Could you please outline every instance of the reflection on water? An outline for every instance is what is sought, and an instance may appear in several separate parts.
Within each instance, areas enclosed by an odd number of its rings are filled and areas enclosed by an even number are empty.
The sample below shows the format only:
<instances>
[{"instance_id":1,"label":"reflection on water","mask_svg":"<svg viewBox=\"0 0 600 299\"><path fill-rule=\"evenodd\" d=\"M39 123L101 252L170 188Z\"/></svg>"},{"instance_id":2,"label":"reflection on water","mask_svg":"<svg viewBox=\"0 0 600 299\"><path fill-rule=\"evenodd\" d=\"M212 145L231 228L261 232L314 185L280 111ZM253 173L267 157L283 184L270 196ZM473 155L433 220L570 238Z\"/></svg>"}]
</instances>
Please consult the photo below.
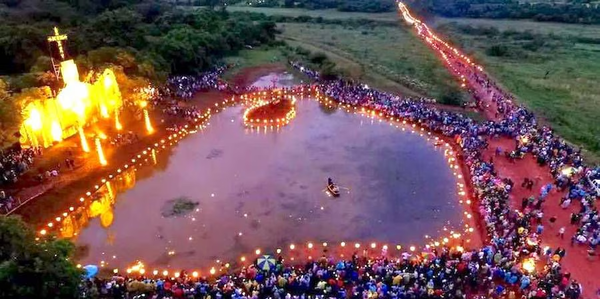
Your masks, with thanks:
<instances>
[{"instance_id":1,"label":"reflection on water","mask_svg":"<svg viewBox=\"0 0 600 299\"><path fill-rule=\"evenodd\" d=\"M140 162L139 166L125 168L101 186L87 199L83 197L79 200L85 203L74 209L74 211L60 219L60 229L58 235L64 238L71 238L77 236L80 230L87 226L91 218L100 218L100 225L104 228L108 228L112 224L114 217L113 211L115 202L118 197L117 195L122 193L134 187L138 177L143 178L149 177L157 171L161 171L165 169L168 163L168 159L171 152L169 147L165 147L160 153L155 149L149 150L149 157Z\"/></svg>"},{"instance_id":2,"label":"reflection on water","mask_svg":"<svg viewBox=\"0 0 600 299\"><path fill-rule=\"evenodd\" d=\"M460 208L456 204L455 180L444 159L442 152L417 134L400 130L383 122L324 107L311 100L298 101L298 115L294 122L285 128L253 130L244 127L241 120L243 107L229 108L214 116L208 128L181 141L169 152L151 153L146 161L157 166L124 171L114 180L100 188L91 203L63 221L62 235L66 237L77 235L76 242L90 249L81 264L110 262L110 266L123 266L139 259L148 265L174 267L202 266L216 259L233 260L258 248L268 251L293 242L308 242L372 241L408 244L422 243L423 235L437 236L444 225L460 221ZM198 208L183 216L166 218L161 215L164 204L180 196L199 202ZM324 192L327 177L331 177L346 190L339 199L330 198Z\"/></svg>"},{"instance_id":3,"label":"reflection on water","mask_svg":"<svg viewBox=\"0 0 600 299\"><path fill-rule=\"evenodd\" d=\"M297 80L292 74L288 73L281 74L279 73L272 73L268 75L263 76L253 83L252 86L261 88L280 87L284 87L293 86Z\"/></svg>"},{"instance_id":4,"label":"reflection on water","mask_svg":"<svg viewBox=\"0 0 600 299\"><path fill-rule=\"evenodd\" d=\"M62 220L59 235L64 238L71 238L77 235L79 231L88 225L90 218L94 218L99 217L101 226L107 229L112 223L114 218L113 209L117 193L120 193L134 187L136 179L136 171L131 167L103 185L94 193L91 199L88 199L88 204L79 207L72 213Z\"/></svg>"}]
</instances>

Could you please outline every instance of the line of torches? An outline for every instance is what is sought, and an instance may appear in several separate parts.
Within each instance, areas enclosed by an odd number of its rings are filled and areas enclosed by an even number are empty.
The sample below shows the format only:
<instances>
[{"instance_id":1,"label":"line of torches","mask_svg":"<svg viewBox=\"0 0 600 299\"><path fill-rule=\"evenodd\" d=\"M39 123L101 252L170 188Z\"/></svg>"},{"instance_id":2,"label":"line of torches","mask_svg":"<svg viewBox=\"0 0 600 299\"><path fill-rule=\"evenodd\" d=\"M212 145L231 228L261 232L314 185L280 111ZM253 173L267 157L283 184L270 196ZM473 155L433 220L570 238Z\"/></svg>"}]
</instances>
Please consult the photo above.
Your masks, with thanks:
<instances>
[{"instance_id":1,"label":"line of torches","mask_svg":"<svg viewBox=\"0 0 600 299\"><path fill-rule=\"evenodd\" d=\"M433 136L431 132L415 123L410 123L404 119L388 115L383 112L352 105L339 103L326 97L314 86L302 86L291 90L283 90L286 96L290 96L294 99L298 96L303 99L306 92L310 92L310 97L331 108L335 105L338 109L373 119L378 118L379 122L388 121L390 125L405 131L408 126L410 133L418 134L430 141L437 147L443 148L447 163L458 181L457 186L460 203L468 207L472 202L466 192L465 185L465 180L458 165L456 154L451 145L440 138ZM207 127L211 116L228 107L249 99L257 100L266 93L262 91L226 99L219 103L214 103L215 109L208 109L195 120L192 128L186 125L145 149L131 159L131 163L125 164L114 173L109 175L108 179L102 178L99 184L94 186L95 191L122 172L122 168L127 169L132 166L136 172L143 164L145 155L154 155L161 149L175 145L185 137ZM448 234L437 239L435 239L425 234L426 244L418 249L414 244L408 247L410 253L419 250L428 251L435 247L442 246L448 246L457 242L462 244L454 246L453 250L464 251L461 238L475 231L473 226L468 223L474 222L472 214L464 210L465 221L470 222L464 224L463 228L451 229L445 226L442 229L442 234ZM45 228L40 229L38 233L40 237L48 235L51 229L60 225L61 221L76 209L72 205L69 210L55 217L57 225L51 220ZM133 273L149 275L146 271L142 262L138 261L131 267L124 269L126 273ZM177 271L164 270L160 272L154 269L151 275L168 277L168 274L179 275ZM78 199L81 205L92 198L94 189ZM216 262L222 264L218 268L219 272L229 267L231 263ZM213 275L217 273L217 268L211 267L206 273ZM102 260L99 265L104 268L110 264ZM309 241L306 245L308 249L312 249L315 245ZM296 250L296 246L293 242L289 247L290 251ZM197 277L199 270L192 271L192 276ZM361 243L354 243L354 247L359 250ZM342 248L348 245L344 242L339 242ZM262 251L256 248L255 252L258 256ZM246 262L246 257L242 256L239 261ZM402 249L402 245L396 245L397 251ZM376 243L371 243L371 248L376 248ZM275 251L279 254L283 251L279 248ZM329 243L323 242L322 246L327 247ZM113 269L113 272L118 273L119 269ZM382 249L387 249L387 245L383 245ZM470 238L465 241L470 244ZM150 122L145 119L146 125Z\"/></svg>"},{"instance_id":2,"label":"line of torches","mask_svg":"<svg viewBox=\"0 0 600 299\"><path fill-rule=\"evenodd\" d=\"M418 35L426 41L428 45L438 52L442 57L445 63L451 70L455 74L459 77L460 81L461 87L466 87L466 79L463 73L458 70L451 62L440 46L444 47L447 51L452 52L465 64L476 67L479 71L483 71L482 67L476 64L467 56L460 52L457 48L453 47L439 37L424 23L418 19L412 16L406 5L402 2L398 2L398 7L406 23L415 27Z\"/></svg>"},{"instance_id":3,"label":"line of torches","mask_svg":"<svg viewBox=\"0 0 600 299\"><path fill-rule=\"evenodd\" d=\"M102 145L101 140L107 137L101 133L94 136L94 144L96 152L98 157L98 161L101 166L106 166L108 163L105 156ZM145 127L148 134L152 134L154 130L150 119L146 101L140 101L139 104L142 109ZM88 144L84 129L82 126L78 126L78 132L79 138L82 151L87 153L90 152L90 148ZM119 118L119 112L116 108L115 115L115 129L120 132L123 128Z\"/></svg>"}]
</instances>

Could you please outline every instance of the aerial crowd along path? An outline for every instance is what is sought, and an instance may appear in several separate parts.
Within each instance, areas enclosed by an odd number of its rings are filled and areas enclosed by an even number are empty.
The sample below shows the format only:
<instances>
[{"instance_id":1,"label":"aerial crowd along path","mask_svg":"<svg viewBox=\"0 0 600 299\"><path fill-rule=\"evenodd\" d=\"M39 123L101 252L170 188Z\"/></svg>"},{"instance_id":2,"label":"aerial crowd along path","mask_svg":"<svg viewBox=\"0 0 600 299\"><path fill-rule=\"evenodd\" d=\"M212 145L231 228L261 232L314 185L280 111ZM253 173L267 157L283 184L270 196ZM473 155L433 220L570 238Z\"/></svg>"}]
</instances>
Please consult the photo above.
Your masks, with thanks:
<instances>
[{"instance_id":1,"label":"aerial crowd along path","mask_svg":"<svg viewBox=\"0 0 600 299\"><path fill-rule=\"evenodd\" d=\"M398 8L405 22L414 27L417 34L437 55L443 62L451 74L458 78L462 88L467 88L480 110L488 120L500 123L509 121L515 117L514 111L524 110L516 104L513 95L505 91L486 74L482 66L477 64L464 54L434 33L425 23L413 16L408 8L404 3L398 2ZM600 285L598 277L599 272L594 250L588 250L588 246L577 245L578 227L573 224L571 217L581 211L579 207L564 205L564 199L569 197L569 187L564 190L550 191L546 192L543 213L544 217L538 224L543 246L551 249L566 248L568 253L566 258L560 261L565 270L572 274L583 286L583 298L591 298ZM555 182L556 170L545 165L541 166L536 161L535 156L526 156L522 159L504 158L501 154L526 143L529 135L525 129L520 136L489 138L489 146L483 151L484 159L492 161L501 176L516 182L516 187L510 192L510 204L513 209L522 210L522 202L531 197L536 196L539 188ZM526 188L521 182L531 181L535 182L536 189ZM550 131L550 128L543 127L542 130ZM540 190L543 196L545 190ZM530 127L530 131L537 130ZM537 125L534 119L533 126Z\"/></svg>"}]
</instances>

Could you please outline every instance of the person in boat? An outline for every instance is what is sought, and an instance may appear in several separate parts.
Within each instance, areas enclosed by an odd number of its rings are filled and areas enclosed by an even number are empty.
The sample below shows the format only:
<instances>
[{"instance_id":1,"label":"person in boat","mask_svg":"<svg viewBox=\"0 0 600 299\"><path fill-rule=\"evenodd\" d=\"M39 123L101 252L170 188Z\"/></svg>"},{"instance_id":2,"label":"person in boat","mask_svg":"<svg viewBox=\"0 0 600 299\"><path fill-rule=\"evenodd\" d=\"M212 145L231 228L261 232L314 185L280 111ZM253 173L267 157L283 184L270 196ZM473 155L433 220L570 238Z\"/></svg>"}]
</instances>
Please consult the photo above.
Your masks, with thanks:
<instances>
[{"instance_id":1,"label":"person in boat","mask_svg":"<svg viewBox=\"0 0 600 299\"><path fill-rule=\"evenodd\" d=\"M327 190L330 194L331 195L335 197L339 196L339 188L334 184L332 179L330 178L328 178L327 189L329 190Z\"/></svg>"}]
</instances>

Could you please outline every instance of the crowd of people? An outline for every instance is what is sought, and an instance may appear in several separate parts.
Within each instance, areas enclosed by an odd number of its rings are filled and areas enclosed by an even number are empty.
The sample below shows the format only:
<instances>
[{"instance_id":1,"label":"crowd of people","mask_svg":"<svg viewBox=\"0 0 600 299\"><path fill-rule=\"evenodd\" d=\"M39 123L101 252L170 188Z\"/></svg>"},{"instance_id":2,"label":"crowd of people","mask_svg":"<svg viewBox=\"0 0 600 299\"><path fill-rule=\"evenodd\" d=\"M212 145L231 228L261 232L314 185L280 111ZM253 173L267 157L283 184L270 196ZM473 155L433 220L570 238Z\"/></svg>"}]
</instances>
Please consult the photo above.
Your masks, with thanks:
<instances>
[{"instance_id":1,"label":"crowd of people","mask_svg":"<svg viewBox=\"0 0 600 299\"><path fill-rule=\"evenodd\" d=\"M17 182L20 176L30 168L36 157L42 155L42 151L41 147L35 147L24 149L18 147L14 147L0 152L0 187L4 186L7 187ZM15 206L15 200L11 194L4 190L0 189L0 213L12 210Z\"/></svg>"},{"instance_id":2,"label":"crowd of people","mask_svg":"<svg viewBox=\"0 0 600 299\"><path fill-rule=\"evenodd\" d=\"M176 105L170 105L172 106L164 107L162 111L162 112L167 115L176 116L189 121L196 119L201 116L198 110L195 106L185 106L187 107Z\"/></svg>"},{"instance_id":3,"label":"crowd of people","mask_svg":"<svg viewBox=\"0 0 600 299\"><path fill-rule=\"evenodd\" d=\"M199 91L204 91L212 89L220 90L224 90L228 88L228 85L220 79L220 75L229 67L225 65L214 68L212 71L205 72L195 76L190 75L186 76L174 76L168 79L167 84L168 88L173 94L175 96L181 99L191 99L195 93Z\"/></svg>"},{"instance_id":4,"label":"crowd of people","mask_svg":"<svg viewBox=\"0 0 600 299\"><path fill-rule=\"evenodd\" d=\"M17 182L19 176L29 169L30 165L33 164L35 157L41 155L42 151L41 147L35 147L24 149L17 147L0 152L0 186L11 184Z\"/></svg>"},{"instance_id":5,"label":"crowd of people","mask_svg":"<svg viewBox=\"0 0 600 299\"><path fill-rule=\"evenodd\" d=\"M109 142L110 146L114 147L118 147L135 143L139 141L139 137L136 133L132 131L129 131L125 133L117 133L115 137L109 139Z\"/></svg>"},{"instance_id":6,"label":"crowd of people","mask_svg":"<svg viewBox=\"0 0 600 299\"><path fill-rule=\"evenodd\" d=\"M554 179L554 185L558 191L567 190L567 194L558 204L566 210L572 202L580 202L580 211L571 215L571 223L580 226L572 237L572 244L585 244L590 246L590 255L594 255L596 246L600 241L600 232L599 217L596 202L597 197L600 196L598 190L600 175L600 167L591 167L583 163L582 148L575 148L554 133L549 126L539 126L533 114L525 109L514 104L514 98L503 90L484 73L478 68L470 65L459 59L452 59L453 65L459 72L467 77L476 87L473 91L474 97L481 108L487 108L495 106L494 116L497 120L494 124L493 136L500 135L508 136L515 139L515 148L508 154L513 158L522 158L526 154L532 154L540 166L547 166ZM540 201L543 202L547 193L542 190L540 194ZM449 56L451 51L443 52Z\"/></svg>"},{"instance_id":7,"label":"crowd of people","mask_svg":"<svg viewBox=\"0 0 600 299\"><path fill-rule=\"evenodd\" d=\"M289 61L290 66L292 67L306 76L312 80L317 81L321 79L320 74L318 71L305 67L301 62L297 61Z\"/></svg>"},{"instance_id":8,"label":"crowd of people","mask_svg":"<svg viewBox=\"0 0 600 299\"><path fill-rule=\"evenodd\" d=\"M464 65L462 70L474 86L471 90L479 100L479 105L490 105L482 95L482 90L489 93L498 111L496 120L479 123L461 114L441 110L426 104L426 99L410 99L374 90L364 85L346 82L342 80L320 81L317 73L295 62L291 65L318 82L313 86L323 95L338 102L375 110L419 125L455 141L460 146L459 157L469 173L472 196L477 199L473 204L487 234L486 243L482 248L464 251L445 248L419 253L402 252L401 258L388 257L384 251L379 256L359 257L337 261L325 253L320 260L293 266L280 257L275 269L261 270L253 266L210 278L195 278L183 271L177 278L157 278L116 276L108 280L89 280L82 284L83 294L99 294L121 298L125 294L146 294L160 298L316 298L467 298L558 298L581 299L582 287L570 274L563 271L560 263L566 254L565 248L541 247L542 221L546 197L552 188L568 191L567 201L580 201L582 207L573 223L581 226L577 234L584 236L592 251L598 242L598 215L595 205L597 194L590 182L600 178L600 170L584 166L580 153L554 134L548 127L538 127L533 114L513 104L509 96L493 90L495 84L474 66ZM515 149L509 151L511 157L521 157L526 154L533 154L541 165L547 165L554 176L555 182L541 186L540 194L525 200L521 210L510 209L509 195L515 184L509 179L500 177L492 161L484 159L482 151L488 147L488 139L499 136L515 138ZM522 184L531 188L539 183L531 181Z\"/></svg>"},{"instance_id":9,"label":"crowd of people","mask_svg":"<svg viewBox=\"0 0 600 299\"><path fill-rule=\"evenodd\" d=\"M85 298L106 297L123 298L125 294L147 298L231 298L468 298L520 298L521 294L528 298L578 298L581 286L566 273L560 273L560 269L556 262L547 270L549 274L535 279L513 262L513 255L520 255L506 246L502 248L488 246L478 250L468 251L432 250L426 255L405 252L394 258L386 256L386 252L382 252L380 257L374 258L355 254L349 260L336 260L325 253L320 259L302 264L290 265L281 256L273 267L265 269L253 265L211 278L198 278L184 271L176 274L177 278L165 278L125 277L117 274L109 280L91 279L82 283L81 288Z\"/></svg>"}]
</instances>

